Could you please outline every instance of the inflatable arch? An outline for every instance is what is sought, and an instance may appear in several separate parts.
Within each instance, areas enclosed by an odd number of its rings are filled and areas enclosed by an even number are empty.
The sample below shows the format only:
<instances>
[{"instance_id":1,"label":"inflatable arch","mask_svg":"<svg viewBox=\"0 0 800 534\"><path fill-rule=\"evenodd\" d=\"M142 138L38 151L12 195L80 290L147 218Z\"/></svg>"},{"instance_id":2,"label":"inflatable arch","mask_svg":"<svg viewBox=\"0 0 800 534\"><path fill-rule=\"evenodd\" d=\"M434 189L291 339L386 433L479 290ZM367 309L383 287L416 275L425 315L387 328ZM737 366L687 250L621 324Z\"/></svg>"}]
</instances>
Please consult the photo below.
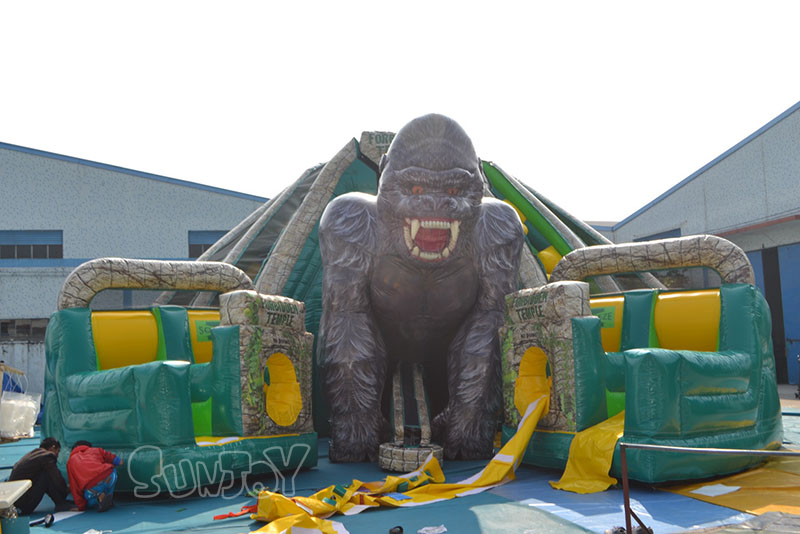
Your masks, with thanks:
<instances>
[{"instance_id":1,"label":"inflatable arch","mask_svg":"<svg viewBox=\"0 0 800 534\"><path fill-rule=\"evenodd\" d=\"M43 432L64 444L59 462L65 463L72 443L84 439L114 452L126 461L119 475L118 489L141 494L190 492L207 484L228 484L244 475L316 466L317 446L311 415L312 336L304 330L304 304L298 301L255 293L250 277L234 266L216 262L181 262L103 258L80 265L66 280L59 297L59 310L51 317L46 336L47 367ZM103 289L133 289L198 290L219 293L220 308L189 309L171 304L136 310L95 311L89 307L93 297Z\"/></svg>"},{"instance_id":2,"label":"inflatable arch","mask_svg":"<svg viewBox=\"0 0 800 534\"><path fill-rule=\"evenodd\" d=\"M504 440L511 438L520 416L520 398L541 378L531 377L529 362L546 355L549 379L552 383L549 412L541 419L523 459L528 464L563 469L574 437L624 410L623 440L631 443L745 449L780 448L782 429L771 340L770 315L765 300L753 283L752 269L744 253L732 243L714 236L692 236L659 241L587 248L570 253L555 267L550 283L536 289L524 289L507 297L508 311L506 325L502 330L505 417ZM632 450L628 453L629 477L645 482L692 479L738 471L760 462L760 458L698 455ZM717 289L695 290L645 289L592 297L587 282L581 281L592 276L703 265L719 272L723 284ZM620 476L619 450L616 446L610 473Z\"/></svg>"}]
</instances>

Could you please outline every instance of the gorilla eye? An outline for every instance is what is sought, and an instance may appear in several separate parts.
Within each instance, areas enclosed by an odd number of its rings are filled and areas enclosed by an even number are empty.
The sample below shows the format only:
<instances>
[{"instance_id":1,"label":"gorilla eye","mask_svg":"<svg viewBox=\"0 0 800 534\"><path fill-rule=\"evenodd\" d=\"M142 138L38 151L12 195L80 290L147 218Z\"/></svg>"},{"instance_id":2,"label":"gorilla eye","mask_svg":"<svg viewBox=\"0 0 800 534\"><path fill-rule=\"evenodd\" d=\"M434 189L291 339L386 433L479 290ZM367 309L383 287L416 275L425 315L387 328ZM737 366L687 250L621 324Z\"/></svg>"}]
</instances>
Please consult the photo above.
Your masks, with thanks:
<instances>
[{"instance_id":1,"label":"gorilla eye","mask_svg":"<svg viewBox=\"0 0 800 534\"><path fill-rule=\"evenodd\" d=\"M454 187L452 187L447 189L447 193L450 195L458 195L459 193L459 189Z\"/></svg>"},{"instance_id":2,"label":"gorilla eye","mask_svg":"<svg viewBox=\"0 0 800 534\"><path fill-rule=\"evenodd\" d=\"M416 195L422 194L423 192L423 187L419 185L416 185L412 187L411 192Z\"/></svg>"}]
</instances>

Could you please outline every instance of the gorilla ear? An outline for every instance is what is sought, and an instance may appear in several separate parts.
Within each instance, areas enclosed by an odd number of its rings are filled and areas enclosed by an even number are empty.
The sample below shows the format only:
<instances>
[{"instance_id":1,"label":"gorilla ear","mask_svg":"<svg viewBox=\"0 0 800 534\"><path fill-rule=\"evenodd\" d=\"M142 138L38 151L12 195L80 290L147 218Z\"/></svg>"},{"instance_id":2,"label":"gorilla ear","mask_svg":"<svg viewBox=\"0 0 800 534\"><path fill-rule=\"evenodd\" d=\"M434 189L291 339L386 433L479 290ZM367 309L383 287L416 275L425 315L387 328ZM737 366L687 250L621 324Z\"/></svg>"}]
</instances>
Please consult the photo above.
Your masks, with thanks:
<instances>
[{"instance_id":1,"label":"gorilla ear","mask_svg":"<svg viewBox=\"0 0 800 534\"><path fill-rule=\"evenodd\" d=\"M378 169L379 178L381 174L382 175L384 170L388 164L388 156L385 152L381 157L378 168Z\"/></svg>"}]
</instances>

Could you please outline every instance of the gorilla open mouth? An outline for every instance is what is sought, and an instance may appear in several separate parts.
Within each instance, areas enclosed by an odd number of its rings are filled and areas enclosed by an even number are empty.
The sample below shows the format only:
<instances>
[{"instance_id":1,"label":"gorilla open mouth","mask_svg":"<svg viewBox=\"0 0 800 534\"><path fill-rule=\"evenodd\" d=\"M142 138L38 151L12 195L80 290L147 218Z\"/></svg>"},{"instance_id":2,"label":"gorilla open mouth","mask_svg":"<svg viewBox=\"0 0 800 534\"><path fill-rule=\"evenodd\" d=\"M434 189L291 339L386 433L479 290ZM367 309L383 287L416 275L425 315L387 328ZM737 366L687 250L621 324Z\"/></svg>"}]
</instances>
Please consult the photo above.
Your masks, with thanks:
<instances>
[{"instance_id":1,"label":"gorilla open mouth","mask_svg":"<svg viewBox=\"0 0 800 534\"><path fill-rule=\"evenodd\" d=\"M435 218L405 218L404 230L404 240L409 251L414 257L427 261L440 261L447 258L453 251L458 240L460 221L451 219Z\"/></svg>"}]
</instances>

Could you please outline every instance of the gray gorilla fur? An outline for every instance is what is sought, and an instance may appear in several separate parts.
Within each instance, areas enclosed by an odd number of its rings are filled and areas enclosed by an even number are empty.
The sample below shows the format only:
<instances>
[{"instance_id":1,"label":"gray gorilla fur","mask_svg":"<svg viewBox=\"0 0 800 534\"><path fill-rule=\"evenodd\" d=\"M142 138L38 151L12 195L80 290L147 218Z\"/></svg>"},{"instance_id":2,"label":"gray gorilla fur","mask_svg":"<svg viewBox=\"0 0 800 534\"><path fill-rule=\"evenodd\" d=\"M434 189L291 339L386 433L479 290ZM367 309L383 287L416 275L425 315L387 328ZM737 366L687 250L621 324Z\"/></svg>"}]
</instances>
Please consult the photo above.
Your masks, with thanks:
<instances>
[{"instance_id":1,"label":"gray gorilla fur","mask_svg":"<svg viewBox=\"0 0 800 534\"><path fill-rule=\"evenodd\" d=\"M415 119L398 132L380 166L380 183L377 196L353 193L338 197L327 206L320 223L320 243L324 272L320 346L324 387L331 414L330 460L344 463L376 459L379 444L389 437L381 405L387 380L400 362L422 362L425 367L425 381L430 400L435 440L444 446L446 459L489 458L501 403L500 350L497 329L504 323L505 295L515 291L523 234L519 218L511 206L495 199L483 197L484 183L479 161L469 137L459 125L445 116L432 114Z\"/></svg>"}]
</instances>

